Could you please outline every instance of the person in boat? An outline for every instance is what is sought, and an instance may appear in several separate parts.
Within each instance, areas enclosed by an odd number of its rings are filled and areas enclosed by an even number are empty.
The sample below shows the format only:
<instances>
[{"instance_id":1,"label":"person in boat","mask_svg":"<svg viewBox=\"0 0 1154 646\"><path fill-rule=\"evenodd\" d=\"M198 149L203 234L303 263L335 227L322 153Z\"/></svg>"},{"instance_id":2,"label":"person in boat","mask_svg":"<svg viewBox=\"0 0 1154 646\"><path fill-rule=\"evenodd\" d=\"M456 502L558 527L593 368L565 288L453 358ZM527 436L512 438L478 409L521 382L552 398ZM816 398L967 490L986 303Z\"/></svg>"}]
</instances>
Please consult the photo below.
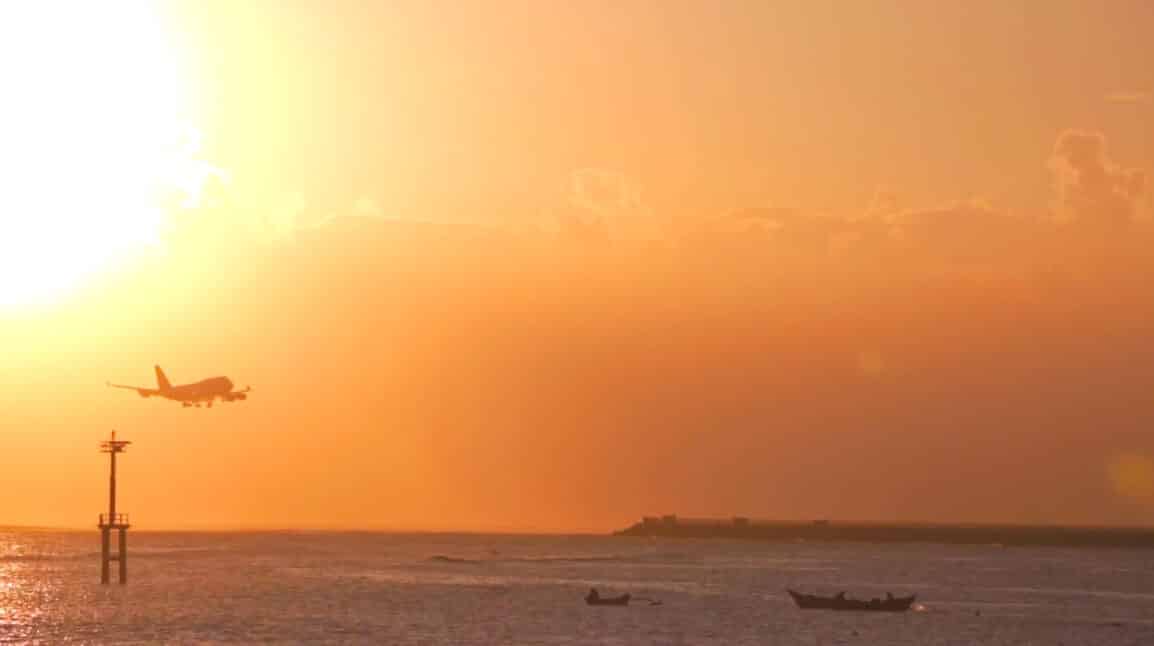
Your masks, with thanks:
<instances>
[{"instance_id":1,"label":"person in boat","mask_svg":"<svg viewBox=\"0 0 1154 646\"><path fill-rule=\"evenodd\" d=\"M600 596L598 592L595 588L591 588L589 592L585 597L587 602L595 602L599 600Z\"/></svg>"},{"instance_id":2,"label":"person in boat","mask_svg":"<svg viewBox=\"0 0 1154 646\"><path fill-rule=\"evenodd\" d=\"M886 602L888 603L893 602L895 598L894 597L891 592L886 591Z\"/></svg>"},{"instance_id":3,"label":"person in boat","mask_svg":"<svg viewBox=\"0 0 1154 646\"><path fill-rule=\"evenodd\" d=\"M842 591L836 594L834 598L838 601L845 601L846 599L846 591Z\"/></svg>"}]
</instances>

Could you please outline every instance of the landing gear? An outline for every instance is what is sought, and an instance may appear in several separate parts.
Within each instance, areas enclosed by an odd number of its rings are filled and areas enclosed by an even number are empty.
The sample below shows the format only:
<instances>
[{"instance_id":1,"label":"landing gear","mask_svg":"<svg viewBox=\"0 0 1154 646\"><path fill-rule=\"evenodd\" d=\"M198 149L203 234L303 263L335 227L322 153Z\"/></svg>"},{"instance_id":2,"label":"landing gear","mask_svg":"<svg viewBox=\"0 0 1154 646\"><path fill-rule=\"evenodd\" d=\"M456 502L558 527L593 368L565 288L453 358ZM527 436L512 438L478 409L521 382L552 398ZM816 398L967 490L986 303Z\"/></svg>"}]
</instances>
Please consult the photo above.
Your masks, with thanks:
<instances>
[{"instance_id":1,"label":"landing gear","mask_svg":"<svg viewBox=\"0 0 1154 646\"><path fill-rule=\"evenodd\" d=\"M187 408L192 406L192 403L188 402L182 402L182 407Z\"/></svg>"}]
</instances>

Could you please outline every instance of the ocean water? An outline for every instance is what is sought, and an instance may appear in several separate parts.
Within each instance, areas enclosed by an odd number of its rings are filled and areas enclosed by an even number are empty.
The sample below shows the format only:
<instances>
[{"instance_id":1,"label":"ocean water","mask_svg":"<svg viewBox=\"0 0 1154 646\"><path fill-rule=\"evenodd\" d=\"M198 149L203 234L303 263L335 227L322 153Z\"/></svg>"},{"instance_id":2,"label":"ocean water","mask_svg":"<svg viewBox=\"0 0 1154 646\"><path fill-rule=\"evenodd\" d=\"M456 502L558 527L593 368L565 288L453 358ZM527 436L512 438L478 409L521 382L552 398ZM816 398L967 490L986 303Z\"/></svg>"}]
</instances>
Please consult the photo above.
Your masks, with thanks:
<instances>
[{"instance_id":1,"label":"ocean water","mask_svg":"<svg viewBox=\"0 0 1154 646\"><path fill-rule=\"evenodd\" d=\"M1144 551L973 546L764 543L570 536L436 535L365 533L130 533L130 584L99 586L98 532L65 532L0 530L0 643L223 643L522 644L911 644L1154 644L1154 553ZM847 590L851 596L917 593L918 609L904 614L802 611L787 598L785 587L825 593ZM587 607L581 598L591 585L608 594L628 592L662 601L661 606L638 601L627 607Z\"/></svg>"}]
</instances>

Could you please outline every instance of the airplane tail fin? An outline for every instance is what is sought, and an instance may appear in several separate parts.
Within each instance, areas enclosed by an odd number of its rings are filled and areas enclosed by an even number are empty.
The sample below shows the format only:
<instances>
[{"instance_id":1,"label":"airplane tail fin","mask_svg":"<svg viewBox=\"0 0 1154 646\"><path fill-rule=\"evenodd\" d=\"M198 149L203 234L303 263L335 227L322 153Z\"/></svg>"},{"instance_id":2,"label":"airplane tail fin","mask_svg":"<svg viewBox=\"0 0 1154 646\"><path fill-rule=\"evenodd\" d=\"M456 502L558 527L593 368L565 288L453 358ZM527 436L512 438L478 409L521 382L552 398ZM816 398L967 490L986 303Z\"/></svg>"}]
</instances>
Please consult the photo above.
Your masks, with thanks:
<instances>
[{"instance_id":1,"label":"airplane tail fin","mask_svg":"<svg viewBox=\"0 0 1154 646\"><path fill-rule=\"evenodd\" d=\"M159 365L154 366L157 380L158 388L161 391L166 391L171 389L171 384L163 371Z\"/></svg>"}]
</instances>

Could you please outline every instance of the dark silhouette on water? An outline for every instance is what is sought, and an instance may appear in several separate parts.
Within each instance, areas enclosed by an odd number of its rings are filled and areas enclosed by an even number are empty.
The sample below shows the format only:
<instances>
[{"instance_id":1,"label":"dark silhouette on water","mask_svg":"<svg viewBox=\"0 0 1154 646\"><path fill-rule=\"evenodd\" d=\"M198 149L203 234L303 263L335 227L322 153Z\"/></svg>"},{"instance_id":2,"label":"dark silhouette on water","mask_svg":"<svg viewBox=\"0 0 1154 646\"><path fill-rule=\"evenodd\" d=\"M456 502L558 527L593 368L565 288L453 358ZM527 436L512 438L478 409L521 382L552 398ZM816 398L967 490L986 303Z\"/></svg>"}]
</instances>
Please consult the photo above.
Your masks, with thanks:
<instances>
[{"instance_id":1,"label":"dark silhouette on water","mask_svg":"<svg viewBox=\"0 0 1154 646\"><path fill-rule=\"evenodd\" d=\"M602 597L596 588L591 588L589 592L585 597L585 600L588 605L606 605L623 606L627 605L632 601L646 601L652 606L663 605L663 601L646 597L635 597L628 593L615 597Z\"/></svg>"},{"instance_id":2,"label":"dark silhouette on water","mask_svg":"<svg viewBox=\"0 0 1154 646\"><path fill-rule=\"evenodd\" d=\"M215 377L184 385L172 385L159 365L154 366L157 380L157 389L109 383L109 387L135 390L143 398L157 396L180 402L183 407L201 407L203 403L210 409L216 399L226 402L242 401L247 399L247 393L251 391L251 386L241 390L233 391L233 382L227 377Z\"/></svg>"},{"instance_id":3,"label":"dark silhouette on water","mask_svg":"<svg viewBox=\"0 0 1154 646\"><path fill-rule=\"evenodd\" d=\"M885 599L874 598L868 601L847 598L845 592L840 592L832 597L825 597L800 593L787 588L788 592L800 609L825 609L834 610L857 611L902 612L909 610L915 600L916 595L911 595L907 597L896 597L887 592Z\"/></svg>"},{"instance_id":4,"label":"dark silhouette on water","mask_svg":"<svg viewBox=\"0 0 1154 646\"><path fill-rule=\"evenodd\" d=\"M591 588L589 592L585 597L586 605L624 606L628 605L631 598L630 594L626 593L616 597L602 597L595 588Z\"/></svg>"}]
</instances>

